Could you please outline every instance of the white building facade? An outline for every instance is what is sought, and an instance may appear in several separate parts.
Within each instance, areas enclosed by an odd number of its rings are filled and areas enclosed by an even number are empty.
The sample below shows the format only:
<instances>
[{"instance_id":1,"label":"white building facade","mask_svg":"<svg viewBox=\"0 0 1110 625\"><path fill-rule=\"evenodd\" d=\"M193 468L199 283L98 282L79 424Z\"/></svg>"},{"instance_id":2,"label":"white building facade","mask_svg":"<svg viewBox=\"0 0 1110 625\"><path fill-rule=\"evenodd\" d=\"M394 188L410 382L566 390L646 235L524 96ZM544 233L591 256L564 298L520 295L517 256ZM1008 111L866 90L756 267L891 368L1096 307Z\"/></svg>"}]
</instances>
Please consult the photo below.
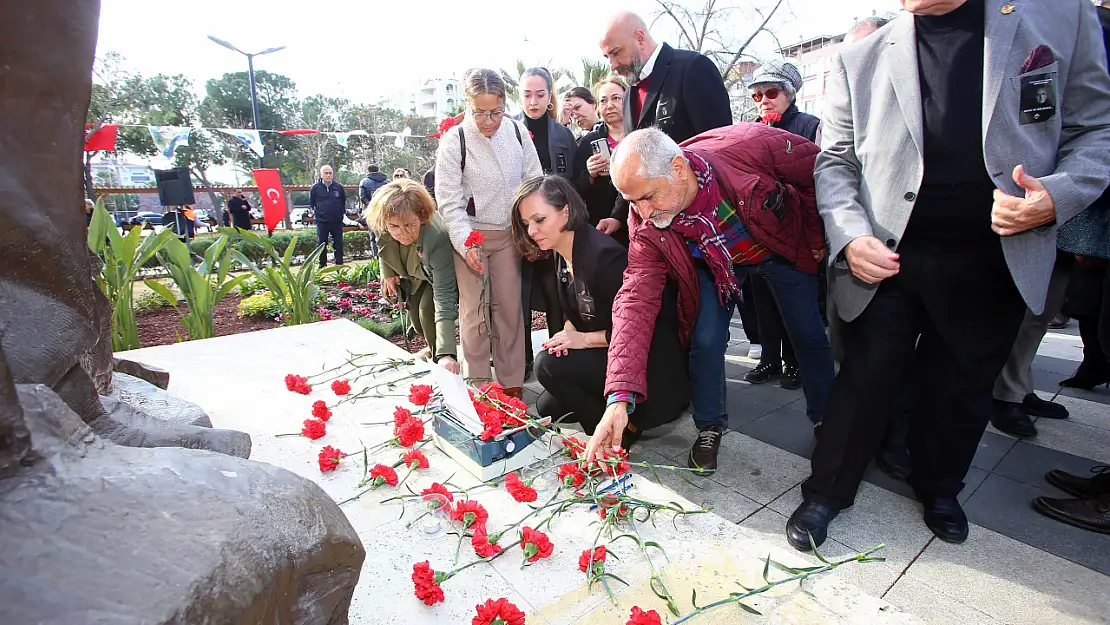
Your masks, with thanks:
<instances>
[{"instance_id":1,"label":"white building facade","mask_svg":"<svg viewBox=\"0 0 1110 625\"><path fill-rule=\"evenodd\" d=\"M461 91L460 81L454 78L437 79L425 80L417 89L401 91L381 101L380 106L398 111L405 115L433 118L437 120L447 116L450 112L461 108L463 99Z\"/></svg>"}]
</instances>

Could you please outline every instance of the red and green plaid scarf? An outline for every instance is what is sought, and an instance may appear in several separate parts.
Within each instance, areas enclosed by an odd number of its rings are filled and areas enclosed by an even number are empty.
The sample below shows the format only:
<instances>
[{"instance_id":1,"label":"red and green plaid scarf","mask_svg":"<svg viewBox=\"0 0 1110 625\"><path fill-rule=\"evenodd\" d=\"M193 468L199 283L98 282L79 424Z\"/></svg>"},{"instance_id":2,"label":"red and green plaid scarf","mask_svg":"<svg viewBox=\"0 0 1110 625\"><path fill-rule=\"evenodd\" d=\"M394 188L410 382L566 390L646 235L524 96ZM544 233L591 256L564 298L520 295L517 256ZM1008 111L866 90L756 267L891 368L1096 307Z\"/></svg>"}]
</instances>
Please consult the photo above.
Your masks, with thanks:
<instances>
[{"instance_id":1,"label":"red and green plaid scarf","mask_svg":"<svg viewBox=\"0 0 1110 625\"><path fill-rule=\"evenodd\" d=\"M696 245L713 276L718 289L719 300L723 306L731 297L739 295L740 289L732 267L732 257L727 240L718 227L718 207L722 201L722 194L711 167L704 159L692 151L684 150L685 155L697 179L698 191L691 205L675 217L670 227Z\"/></svg>"}]
</instances>

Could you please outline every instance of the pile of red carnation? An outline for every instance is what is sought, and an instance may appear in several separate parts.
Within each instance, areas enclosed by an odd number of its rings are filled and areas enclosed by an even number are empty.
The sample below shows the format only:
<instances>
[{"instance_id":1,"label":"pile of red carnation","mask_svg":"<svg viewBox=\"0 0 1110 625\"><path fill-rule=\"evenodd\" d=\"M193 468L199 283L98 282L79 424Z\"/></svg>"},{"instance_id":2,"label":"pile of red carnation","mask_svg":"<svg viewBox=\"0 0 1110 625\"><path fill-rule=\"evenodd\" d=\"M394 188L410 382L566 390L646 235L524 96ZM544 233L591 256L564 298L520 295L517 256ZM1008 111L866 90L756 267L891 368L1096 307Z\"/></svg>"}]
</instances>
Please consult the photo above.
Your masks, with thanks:
<instances>
[{"instance_id":1,"label":"pile of red carnation","mask_svg":"<svg viewBox=\"0 0 1110 625\"><path fill-rule=\"evenodd\" d=\"M403 447L410 447L424 439L424 422L420 417L412 415L410 411L401 407L396 407L394 414L395 425L394 430L394 434L398 439L398 443Z\"/></svg>"},{"instance_id":2,"label":"pile of red carnation","mask_svg":"<svg viewBox=\"0 0 1110 625\"><path fill-rule=\"evenodd\" d=\"M472 389L470 395L479 418L484 428L480 436L481 441L489 441L499 435L506 429L513 429L526 424L527 420L527 406L522 400L505 394L503 387L492 382L481 387L476 395Z\"/></svg>"}]
</instances>

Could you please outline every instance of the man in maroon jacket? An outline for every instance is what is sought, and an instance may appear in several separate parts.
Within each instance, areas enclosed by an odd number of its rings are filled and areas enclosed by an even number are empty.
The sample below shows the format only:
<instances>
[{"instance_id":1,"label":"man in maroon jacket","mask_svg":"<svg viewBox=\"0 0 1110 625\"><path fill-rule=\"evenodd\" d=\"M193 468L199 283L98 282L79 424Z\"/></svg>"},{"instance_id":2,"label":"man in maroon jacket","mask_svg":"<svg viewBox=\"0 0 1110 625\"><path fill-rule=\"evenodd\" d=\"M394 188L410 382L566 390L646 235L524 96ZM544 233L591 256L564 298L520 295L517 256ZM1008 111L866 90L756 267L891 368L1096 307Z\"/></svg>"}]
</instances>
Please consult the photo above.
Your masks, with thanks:
<instances>
[{"instance_id":1,"label":"man in maroon jacket","mask_svg":"<svg viewBox=\"0 0 1110 625\"><path fill-rule=\"evenodd\" d=\"M645 129L630 133L618 147L611 164L613 183L631 204L629 260L622 287L615 300L606 385L609 406L587 450L587 456L619 445L629 414L646 396L646 362L664 285L669 278L678 284L680 333L684 345L689 344L694 420L699 432L688 459L690 467L715 472L721 438L726 427L724 359L734 299L743 280L753 272L766 277L782 311L786 329L797 351L809 419L820 424L833 375L833 360L818 306L818 266L825 255L824 233L814 194L813 167L819 148L803 138L765 125L745 123L711 130L684 141L681 147L658 129Z\"/></svg>"}]
</instances>

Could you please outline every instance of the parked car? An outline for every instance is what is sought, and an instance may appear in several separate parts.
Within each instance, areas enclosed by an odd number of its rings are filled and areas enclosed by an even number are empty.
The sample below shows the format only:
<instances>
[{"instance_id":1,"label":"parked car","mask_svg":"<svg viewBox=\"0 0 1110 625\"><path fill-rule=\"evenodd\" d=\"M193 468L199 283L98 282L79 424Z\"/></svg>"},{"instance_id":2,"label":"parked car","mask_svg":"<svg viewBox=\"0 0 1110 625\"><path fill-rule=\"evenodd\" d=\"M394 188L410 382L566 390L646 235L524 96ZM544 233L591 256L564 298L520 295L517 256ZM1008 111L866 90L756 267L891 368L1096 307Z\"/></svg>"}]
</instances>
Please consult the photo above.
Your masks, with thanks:
<instances>
[{"instance_id":1,"label":"parked car","mask_svg":"<svg viewBox=\"0 0 1110 625\"><path fill-rule=\"evenodd\" d=\"M130 225L141 226L145 229L152 229L156 226L160 226L164 225L162 213L149 211L139 211L130 221Z\"/></svg>"}]
</instances>

